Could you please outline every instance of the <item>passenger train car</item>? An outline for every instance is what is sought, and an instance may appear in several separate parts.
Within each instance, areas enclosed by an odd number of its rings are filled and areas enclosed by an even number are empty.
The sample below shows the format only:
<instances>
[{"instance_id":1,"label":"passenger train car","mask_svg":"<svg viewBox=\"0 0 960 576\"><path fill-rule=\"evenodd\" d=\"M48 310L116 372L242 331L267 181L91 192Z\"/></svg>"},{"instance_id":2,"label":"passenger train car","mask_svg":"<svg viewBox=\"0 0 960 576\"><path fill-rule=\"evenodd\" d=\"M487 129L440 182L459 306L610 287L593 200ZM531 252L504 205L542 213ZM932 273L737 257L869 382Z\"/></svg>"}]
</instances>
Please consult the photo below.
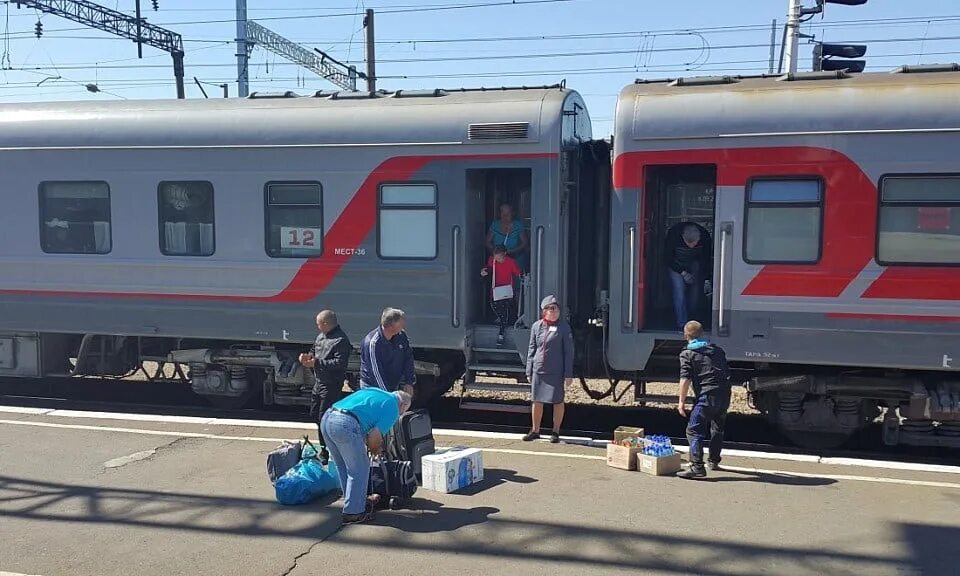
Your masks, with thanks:
<instances>
[{"instance_id":1,"label":"passenger train car","mask_svg":"<svg viewBox=\"0 0 960 576\"><path fill-rule=\"evenodd\" d=\"M11 105L0 108L0 167L5 183L0 224L8 240L0 251L0 375L124 375L149 359L187 366L196 393L241 404L262 388L267 403L302 403L312 380L293 360L316 335L314 317L321 308L334 308L355 345L377 324L384 306L400 307L410 316L409 333L416 344L422 403L438 384L447 390L465 369L464 345L473 340L472 329L491 320L479 271L487 259L483 237L499 203L512 203L533 237L535 259L520 308L532 310L546 293L567 293L568 278L597 275L575 267L581 249L571 243L577 236L576 186L569 183L580 146L592 138L589 118L579 94L559 86L533 89L403 91L387 94L319 93L311 97L265 94L246 99Z\"/></svg>"},{"instance_id":2,"label":"passenger train car","mask_svg":"<svg viewBox=\"0 0 960 576\"><path fill-rule=\"evenodd\" d=\"M662 238L669 224L690 220L704 226L714 238L714 285L709 325L712 340L724 347L731 359L749 368L755 404L799 441L842 439L878 415L881 405L900 409L885 412L886 441L955 445L960 415L960 163L960 68L954 66L905 68L892 73L849 75L842 72L805 73L772 78L705 78L633 84L622 91L617 106L613 187L608 361L617 370L643 370L652 353L677 337L663 330L671 327Z\"/></svg>"},{"instance_id":3,"label":"passenger train car","mask_svg":"<svg viewBox=\"0 0 960 576\"><path fill-rule=\"evenodd\" d=\"M960 165L953 151L960 143L960 72L909 67L895 74L818 73L756 78L722 77L636 83L625 88L618 100L613 149L594 137L581 96L563 86L507 89L255 95L248 99L9 105L0 107L0 166L5 182L0 223L7 239L0 251L0 376L125 375L149 360L174 363L200 396L238 405L257 395L267 404L305 403L312 380L294 361L315 337L314 316L321 308L333 308L355 344L374 327L384 306L404 308L418 363L418 402L424 404L462 379L463 390L520 390L491 376L522 378L526 339L543 295L557 293L577 334L578 375L642 383L674 368L681 339L672 319L664 240L670 225L695 221L711 234L714 254L712 292L697 316L726 351L759 408L799 443L838 443L885 411L884 434L889 443L958 444L960 413ZM486 260L485 233L503 202L512 205L530 240L527 273L517 287L516 323L499 348L481 268Z\"/></svg>"}]
</instances>

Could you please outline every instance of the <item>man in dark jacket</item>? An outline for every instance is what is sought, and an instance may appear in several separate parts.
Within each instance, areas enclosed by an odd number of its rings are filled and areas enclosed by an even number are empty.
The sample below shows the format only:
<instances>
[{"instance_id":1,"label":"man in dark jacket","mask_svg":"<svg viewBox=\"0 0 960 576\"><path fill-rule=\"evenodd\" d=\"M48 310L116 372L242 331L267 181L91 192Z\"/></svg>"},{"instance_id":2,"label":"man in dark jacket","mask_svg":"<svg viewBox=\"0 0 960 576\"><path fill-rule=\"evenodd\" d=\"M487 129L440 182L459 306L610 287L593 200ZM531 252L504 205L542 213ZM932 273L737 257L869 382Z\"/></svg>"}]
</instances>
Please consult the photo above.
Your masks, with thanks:
<instances>
[{"instance_id":1,"label":"man in dark jacket","mask_svg":"<svg viewBox=\"0 0 960 576\"><path fill-rule=\"evenodd\" d=\"M684 325L692 315L700 312L704 294L709 291L706 282L712 275L712 246L709 234L703 227L691 222L682 222L671 227L667 234L664 253L671 284L676 325L678 330L682 330Z\"/></svg>"},{"instance_id":2,"label":"man in dark jacket","mask_svg":"<svg viewBox=\"0 0 960 576\"><path fill-rule=\"evenodd\" d=\"M686 471L679 473L679 477L687 479L700 479L706 476L703 458L703 445L709 439L709 464L711 470L719 470L725 420L730 401L731 389L727 360L723 349L703 339L703 331L700 322L690 321L685 324L683 333L688 345L680 354L680 384L678 411L682 416L686 416L685 402L688 390L692 386L696 400L690 416L686 432L689 444L689 467Z\"/></svg>"},{"instance_id":3,"label":"man in dark jacket","mask_svg":"<svg viewBox=\"0 0 960 576\"><path fill-rule=\"evenodd\" d=\"M405 331L405 313L401 310L387 307L382 313L380 326L369 333L363 340L361 347L361 359L360 382L361 388L376 387L391 392L402 390L413 397L416 380L413 351Z\"/></svg>"},{"instance_id":4,"label":"man in dark jacket","mask_svg":"<svg viewBox=\"0 0 960 576\"><path fill-rule=\"evenodd\" d=\"M319 333L312 351L300 355L299 360L303 366L314 368L315 382L311 397L311 416L318 425L320 445L321 443L320 458L325 464L328 460L328 452L320 423L324 413L343 396L343 389L348 363L352 348L349 338L339 326L336 314L331 310L323 310L317 315L316 320Z\"/></svg>"}]
</instances>

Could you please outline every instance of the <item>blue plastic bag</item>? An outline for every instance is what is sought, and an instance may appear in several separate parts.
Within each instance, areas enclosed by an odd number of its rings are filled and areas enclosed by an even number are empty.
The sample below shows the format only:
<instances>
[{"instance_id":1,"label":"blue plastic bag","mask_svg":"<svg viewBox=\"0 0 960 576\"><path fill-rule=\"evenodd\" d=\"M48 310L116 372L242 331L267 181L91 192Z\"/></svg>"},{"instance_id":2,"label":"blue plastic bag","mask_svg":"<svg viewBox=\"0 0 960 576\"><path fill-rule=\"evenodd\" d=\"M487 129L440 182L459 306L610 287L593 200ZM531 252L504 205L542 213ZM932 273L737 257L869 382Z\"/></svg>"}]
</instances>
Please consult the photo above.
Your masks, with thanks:
<instances>
[{"instance_id":1,"label":"blue plastic bag","mask_svg":"<svg viewBox=\"0 0 960 576\"><path fill-rule=\"evenodd\" d=\"M335 464L331 459L326 470L317 458L305 458L278 479L275 485L276 500L283 505L293 505L304 504L332 492L340 489L338 476Z\"/></svg>"}]
</instances>

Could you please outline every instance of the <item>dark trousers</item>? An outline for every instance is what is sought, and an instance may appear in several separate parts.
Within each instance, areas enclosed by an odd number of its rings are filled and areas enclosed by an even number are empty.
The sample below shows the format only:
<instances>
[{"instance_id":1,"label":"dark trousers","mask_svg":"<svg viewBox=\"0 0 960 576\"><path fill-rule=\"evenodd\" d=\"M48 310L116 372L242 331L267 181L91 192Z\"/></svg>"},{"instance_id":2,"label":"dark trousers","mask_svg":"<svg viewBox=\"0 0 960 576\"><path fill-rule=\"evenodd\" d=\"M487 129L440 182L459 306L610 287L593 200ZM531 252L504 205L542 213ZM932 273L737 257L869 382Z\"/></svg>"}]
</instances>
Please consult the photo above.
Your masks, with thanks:
<instances>
[{"instance_id":1,"label":"dark trousers","mask_svg":"<svg viewBox=\"0 0 960 576\"><path fill-rule=\"evenodd\" d=\"M691 411L686 433L689 444L689 460L692 468L699 470L704 468L703 452L704 444L709 441L709 462L720 463L724 433L724 429L729 400L707 398L699 399Z\"/></svg>"},{"instance_id":2,"label":"dark trousers","mask_svg":"<svg viewBox=\"0 0 960 576\"><path fill-rule=\"evenodd\" d=\"M492 306L497 318L497 323L499 328L499 332L502 336L506 327L510 321L511 312L513 300L512 298L505 299L496 301L492 301Z\"/></svg>"},{"instance_id":3,"label":"dark trousers","mask_svg":"<svg viewBox=\"0 0 960 576\"><path fill-rule=\"evenodd\" d=\"M318 383L314 386L311 396L311 402L310 413L313 421L317 423L319 439L321 445L326 447L326 442L324 438L323 432L320 424L324 414L329 408L343 397L342 383L338 388L336 385L325 385Z\"/></svg>"}]
</instances>

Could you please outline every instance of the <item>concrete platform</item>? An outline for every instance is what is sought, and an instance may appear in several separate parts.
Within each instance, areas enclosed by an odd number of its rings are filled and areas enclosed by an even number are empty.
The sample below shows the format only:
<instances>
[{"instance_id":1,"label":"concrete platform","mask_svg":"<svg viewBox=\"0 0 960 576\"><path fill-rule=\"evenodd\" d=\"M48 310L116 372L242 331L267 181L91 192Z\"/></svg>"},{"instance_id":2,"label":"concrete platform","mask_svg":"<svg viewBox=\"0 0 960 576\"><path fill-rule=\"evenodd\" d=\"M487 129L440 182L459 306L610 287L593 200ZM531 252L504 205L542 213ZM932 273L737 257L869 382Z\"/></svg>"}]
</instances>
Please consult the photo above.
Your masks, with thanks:
<instances>
[{"instance_id":1,"label":"concrete platform","mask_svg":"<svg viewBox=\"0 0 960 576\"><path fill-rule=\"evenodd\" d=\"M420 490L412 510L380 513L374 524L339 527L340 504L331 498L298 508L277 505L265 473L264 456L279 440L304 433L297 425L146 419L0 410L0 573L43 575L331 575L473 575L736 574L960 574L956 545L960 538L960 467L886 469L877 464L737 457L723 459L730 470L711 475L707 482L691 482L607 468L602 448L572 445L527 444L503 435L438 437L438 445L469 444L485 448L486 481L459 494L443 495Z\"/></svg>"}]
</instances>

